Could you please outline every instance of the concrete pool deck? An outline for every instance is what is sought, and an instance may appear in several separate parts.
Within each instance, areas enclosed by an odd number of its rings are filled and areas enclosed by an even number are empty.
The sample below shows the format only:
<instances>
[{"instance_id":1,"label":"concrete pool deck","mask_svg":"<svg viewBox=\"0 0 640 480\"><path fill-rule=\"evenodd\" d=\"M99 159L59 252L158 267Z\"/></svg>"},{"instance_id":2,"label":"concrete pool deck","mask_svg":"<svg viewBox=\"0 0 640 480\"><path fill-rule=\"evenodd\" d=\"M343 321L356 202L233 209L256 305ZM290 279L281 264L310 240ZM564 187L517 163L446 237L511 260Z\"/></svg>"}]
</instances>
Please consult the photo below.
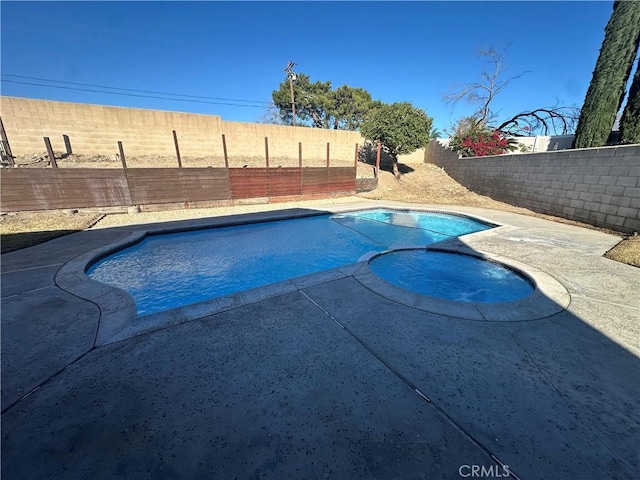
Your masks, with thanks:
<instances>
[{"instance_id":1,"label":"concrete pool deck","mask_svg":"<svg viewBox=\"0 0 640 480\"><path fill-rule=\"evenodd\" d=\"M140 226L129 226L83 231L2 256L2 478L379 478L474 478L505 478L508 471L523 479L633 478L640 467L640 303L640 270L601 257L620 239L600 232L521 215L488 209L366 201L327 204L326 211L383 206L448 210L478 216L506 226L495 234L463 237L455 248L516 261L551 276L567 290L570 301L533 321L478 321L430 311L387 297L358 278L357 268L298 280L288 289L244 295L243 301L218 311L119 331L98 343L99 326L121 306L118 294L106 289L107 301L86 301L55 283L63 266L90 252L127 238L139 229L191 228L224 220L204 219ZM258 219L273 216L272 212L252 214Z\"/></svg>"}]
</instances>

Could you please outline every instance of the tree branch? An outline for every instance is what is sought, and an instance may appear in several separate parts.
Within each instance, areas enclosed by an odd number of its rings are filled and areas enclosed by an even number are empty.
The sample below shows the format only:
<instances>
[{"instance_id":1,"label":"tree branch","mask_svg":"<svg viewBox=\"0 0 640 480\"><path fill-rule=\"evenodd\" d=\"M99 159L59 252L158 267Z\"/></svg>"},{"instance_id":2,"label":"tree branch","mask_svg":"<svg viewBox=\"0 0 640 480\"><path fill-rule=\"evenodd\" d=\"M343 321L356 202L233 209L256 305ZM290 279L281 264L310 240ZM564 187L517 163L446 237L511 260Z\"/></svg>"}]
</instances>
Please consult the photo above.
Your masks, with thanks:
<instances>
[{"instance_id":1,"label":"tree branch","mask_svg":"<svg viewBox=\"0 0 640 480\"><path fill-rule=\"evenodd\" d=\"M530 134L537 130L541 130L544 135L548 135L550 131L556 134L566 135L573 130L577 122L579 115L579 110L575 107L559 107L556 106L547 108L539 108L534 110L522 112L505 121L496 127L496 129L506 134L521 134L525 133Z\"/></svg>"}]
</instances>

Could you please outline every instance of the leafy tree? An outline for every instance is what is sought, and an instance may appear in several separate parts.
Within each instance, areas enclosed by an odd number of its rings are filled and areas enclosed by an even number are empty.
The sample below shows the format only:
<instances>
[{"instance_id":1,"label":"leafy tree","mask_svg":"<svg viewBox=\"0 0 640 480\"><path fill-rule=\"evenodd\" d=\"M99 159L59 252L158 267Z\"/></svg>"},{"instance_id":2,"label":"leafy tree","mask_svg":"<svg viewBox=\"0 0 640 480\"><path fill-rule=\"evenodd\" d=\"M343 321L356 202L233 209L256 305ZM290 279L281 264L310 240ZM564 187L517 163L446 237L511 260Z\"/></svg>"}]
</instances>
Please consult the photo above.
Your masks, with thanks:
<instances>
[{"instance_id":1,"label":"leafy tree","mask_svg":"<svg viewBox=\"0 0 640 480\"><path fill-rule=\"evenodd\" d=\"M601 146L605 144L614 124L616 115L620 109L624 98L626 84L629 78L640 40L640 1L624 1L616 0L613 6L613 11L605 30L605 35L578 122L574 144L574 148L584 148Z\"/></svg>"},{"instance_id":2,"label":"leafy tree","mask_svg":"<svg viewBox=\"0 0 640 480\"><path fill-rule=\"evenodd\" d=\"M296 114L304 122L310 120L313 127L324 128L328 128L329 124L329 111L334 103L331 97L331 86L330 82L316 82L312 83L308 75L300 73L297 77L293 84L295 105L296 105ZM290 125L292 122L291 99L289 81L287 77L279 86L279 89L272 92L272 98L274 103L279 110L281 117L289 120Z\"/></svg>"},{"instance_id":3,"label":"leafy tree","mask_svg":"<svg viewBox=\"0 0 640 480\"><path fill-rule=\"evenodd\" d=\"M430 139L430 134L432 126L432 119L421 109L414 107L408 102L388 104L381 104L367 115L359 131L368 141L381 142L383 150L391 156L393 163L393 172L397 179L399 175L397 155L408 154L427 145Z\"/></svg>"},{"instance_id":4,"label":"leafy tree","mask_svg":"<svg viewBox=\"0 0 640 480\"><path fill-rule=\"evenodd\" d=\"M511 81L517 79L530 72L526 71L506 79L502 79L507 70L504 52L499 52L493 47L483 50L479 50L478 54L486 59L479 81L459 86L454 86L452 91L444 95L444 100L448 103L454 105L462 101L472 105L475 109L470 118L481 127L490 130L498 130L504 134L517 135L529 135L539 133L546 135L553 133L567 134L573 130L580 111L574 107L562 107L557 104L549 107L542 107L518 113L502 121L498 119L499 115L491 108L496 97L507 88Z\"/></svg>"},{"instance_id":5,"label":"leafy tree","mask_svg":"<svg viewBox=\"0 0 640 480\"><path fill-rule=\"evenodd\" d=\"M361 126L367 113L381 104L381 102L373 100L369 92L361 88L354 88L344 85L332 92L334 104L331 112L333 119L333 129L358 130Z\"/></svg>"},{"instance_id":6,"label":"leafy tree","mask_svg":"<svg viewBox=\"0 0 640 480\"><path fill-rule=\"evenodd\" d=\"M330 82L311 82L308 75L302 73L297 75L294 85L294 99L296 107L296 115L304 123L317 128L328 128L350 130L357 130L362 123L367 112L381 103L372 100L370 93L361 88L355 88L344 85L333 91ZM289 82L288 78L280 84L278 90L272 91L272 97L274 104L279 111L279 116L286 124L292 124L291 98Z\"/></svg>"},{"instance_id":7,"label":"leafy tree","mask_svg":"<svg viewBox=\"0 0 640 480\"><path fill-rule=\"evenodd\" d=\"M639 60L629 93L629 97L620 122L620 143L640 143L640 62Z\"/></svg>"}]
</instances>

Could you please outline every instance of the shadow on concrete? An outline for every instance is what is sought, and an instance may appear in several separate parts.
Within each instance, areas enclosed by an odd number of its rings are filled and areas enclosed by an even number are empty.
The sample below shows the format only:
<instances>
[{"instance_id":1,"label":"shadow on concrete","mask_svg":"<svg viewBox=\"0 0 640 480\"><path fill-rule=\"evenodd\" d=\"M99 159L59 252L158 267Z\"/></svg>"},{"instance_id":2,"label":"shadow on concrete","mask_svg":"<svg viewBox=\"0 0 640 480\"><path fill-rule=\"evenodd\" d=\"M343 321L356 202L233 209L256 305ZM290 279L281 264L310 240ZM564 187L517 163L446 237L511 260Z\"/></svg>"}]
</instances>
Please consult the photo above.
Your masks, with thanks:
<instances>
[{"instance_id":1,"label":"shadow on concrete","mask_svg":"<svg viewBox=\"0 0 640 480\"><path fill-rule=\"evenodd\" d=\"M412 389L417 389L428 398L432 406L468 435L477 446L493 455L520 477L529 479L616 478L633 478L639 466L637 452L640 418L636 407L640 392L637 374L640 364L636 355L590 324L594 317L599 316L603 323L614 322L633 328L637 313L630 309L622 312L618 307L580 299L563 312L545 319L525 322L480 322L418 312L373 295L349 280L342 280L330 285L322 285L305 292L319 305L335 318L368 350Z\"/></svg>"},{"instance_id":2,"label":"shadow on concrete","mask_svg":"<svg viewBox=\"0 0 640 480\"><path fill-rule=\"evenodd\" d=\"M78 232L80 230L57 230L53 231L41 231L33 232L11 233L2 235L2 240L0 244L0 253L4 254L46 242L53 239L72 233Z\"/></svg>"},{"instance_id":3,"label":"shadow on concrete","mask_svg":"<svg viewBox=\"0 0 640 480\"><path fill-rule=\"evenodd\" d=\"M460 478L475 465L492 468L493 478L506 477L504 467L525 479L636 478L640 427L638 357L614 340L637 322L637 311L621 306L614 291L606 302L592 298L579 277L573 278L577 293L568 309L552 317L526 322L466 320L422 311L397 303L366 288L358 281L357 271L351 275L99 348L89 348L76 360L48 374L37 389L2 414L2 475L7 478L163 478ZM5 340L20 341L3 314L3 387L6 374L20 379L49 360L45 351L21 364L19 348L5 350ZM75 313L46 306L60 339L75 335L67 320ZM59 239L76 257L86 246L88 237L77 234ZM85 232L112 241L132 227ZM47 346L46 331L39 331L30 340ZM154 225L157 229L188 225L182 221ZM19 323L39 322L26 311ZM197 228L213 219L204 219L188 226ZM594 264L592 257L573 261ZM612 276L626 267L614 266ZM76 314L76 321L89 314Z\"/></svg>"}]
</instances>

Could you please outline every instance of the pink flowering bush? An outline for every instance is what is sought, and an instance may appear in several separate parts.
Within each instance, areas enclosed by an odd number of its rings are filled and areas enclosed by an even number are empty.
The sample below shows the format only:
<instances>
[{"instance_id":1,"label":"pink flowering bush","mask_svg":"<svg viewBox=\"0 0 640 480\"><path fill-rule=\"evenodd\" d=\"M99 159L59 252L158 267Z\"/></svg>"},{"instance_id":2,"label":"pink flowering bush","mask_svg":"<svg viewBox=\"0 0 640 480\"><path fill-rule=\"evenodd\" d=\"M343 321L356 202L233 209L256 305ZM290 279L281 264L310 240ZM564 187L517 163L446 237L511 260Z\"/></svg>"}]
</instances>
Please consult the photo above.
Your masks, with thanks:
<instances>
[{"instance_id":1,"label":"pink flowering bush","mask_svg":"<svg viewBox=\"0 0 640 480\"><path fill-rule=\"evenodd\" d=\"M487 129L475 126L464 131L458 131L451 139L450 146L453 150L458 152L464 157L475 157L491 155L500 155L516 149L515 141L507 139L500 131Z\"/></svg>"}]
</instances>

